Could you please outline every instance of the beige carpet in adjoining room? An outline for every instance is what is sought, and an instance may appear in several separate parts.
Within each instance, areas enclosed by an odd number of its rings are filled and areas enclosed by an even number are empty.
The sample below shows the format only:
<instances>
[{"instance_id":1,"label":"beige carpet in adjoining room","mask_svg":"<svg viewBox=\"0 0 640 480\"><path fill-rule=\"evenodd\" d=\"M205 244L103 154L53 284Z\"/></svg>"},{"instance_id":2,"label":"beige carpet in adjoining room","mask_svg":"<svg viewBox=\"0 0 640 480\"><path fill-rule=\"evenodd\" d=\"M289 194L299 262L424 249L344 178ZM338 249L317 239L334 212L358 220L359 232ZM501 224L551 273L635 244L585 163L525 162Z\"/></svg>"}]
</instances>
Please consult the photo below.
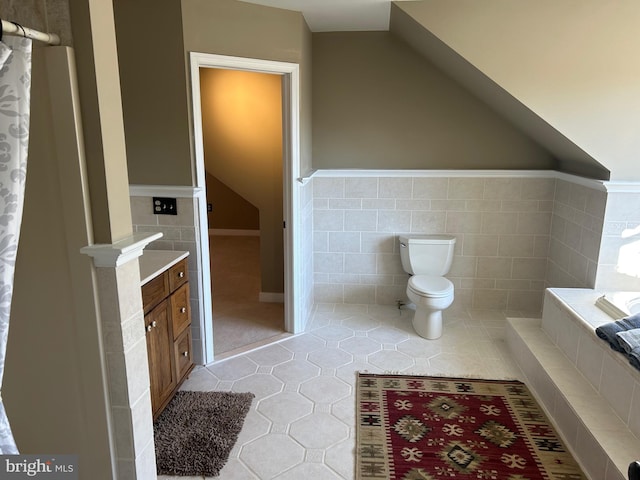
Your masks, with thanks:
<instances>
[{"instance_id":1,"label":"beige carpet in adjoining room","mask_svg":"<svg viewBox=\"0 0 640 480\"><path fill-rule=\"evenodd\" d=\"M260 271L259 236L221 236L213 235L209 237L210 247L213 307L214 351L215 357L284 334L284 305L280 303L265 303L258 300L261 286Z\"/></svg>"}]
</instances>

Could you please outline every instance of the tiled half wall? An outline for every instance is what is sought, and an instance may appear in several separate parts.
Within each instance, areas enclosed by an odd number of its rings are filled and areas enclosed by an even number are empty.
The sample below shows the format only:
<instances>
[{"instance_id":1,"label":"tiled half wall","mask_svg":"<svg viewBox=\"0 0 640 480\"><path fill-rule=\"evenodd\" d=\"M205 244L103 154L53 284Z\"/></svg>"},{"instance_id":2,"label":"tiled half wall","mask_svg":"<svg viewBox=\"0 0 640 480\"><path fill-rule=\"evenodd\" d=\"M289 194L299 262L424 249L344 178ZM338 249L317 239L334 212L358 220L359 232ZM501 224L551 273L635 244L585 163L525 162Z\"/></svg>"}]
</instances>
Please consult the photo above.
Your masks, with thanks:
<instances>
[{"instance_id":1,"label":"tiled half wall","mask_svg":"<svg viewBox=\"0 0 640 480\"><path fill-rule=\"evenodd\" d=\"M453 267L448 275L455 285L455 307L485 308L537 313L541 312L544 289L549 287L596 288L603 290L640 290L640 271L627 273L629 262L621 261L630 253L640 259L640 184L620 186L550 171L522 172L324 170L317 172L300 187L300 211L295 213L300 231L302 253L295 274L299 283L297 315L307 316L314 303L395 304L397 300L406 301L407 274L402 270L397 236L403 233L449 233L457 237ZM138 193L131 197L133 224L137 232L163 232L164 237L149 248L190 250L192 274L198 273L198 229L195 217L197 198L178 198L178 217L157 217L150 212L151 196ZM202 298L194 297L192 301L194 316L198 315ZM195 326L194 339L202 339L200 330Z\"/></svg>"},{"instance_id":2,"label":"tiled half wall","mask_svg":"<svg viewBox=\"0 0 640 480\"><path fill-rule=\"evenodd\" d=\"M153 250L164 250L189 251L188 265L191 286L190 295L192 322L192 335L194 362L198 364L203 364L204 353L202 348L203 322L203 297L204 287L200 272L201 261L200 256L199 231L196 213L198 208L198 196L191 187L173 187L169 190L161 186L135 187L130 198L133 226L135 231L141 233L154 233L159 232L163 234L162 238L151 243L146 249ZM177 215L154 215L153 210L153 196L164 197L177 197Z\"/></svg>"},{"instance_id":3,"label":"tiled half wall","mask_svg":"<svg viewBox=\"0 0 640 480\"><path fill-rule=\"evenodd\" d=\"M556 182L547 277L547 286L552 287L583 288L593 288L599 271L601 241L603 232L604 217L607 206L607 192L601 183L589 186L557 178Z\"/></svg>"},{"instance_id":4,"label":"tiled half wall","mask_svg":"<svg viewBox=\"0 0 640 480\"><path fill-rule=\"evenodd\" d=\"M540 313L546 287L593 288L616 290L640 290L640 240L640 185L636 183L625 186L568 175L553 171L518 172L368 171L318 171L313 179L314 302L395 304L397 300L406 301L405 289L408 277L402 269L397 236L404 233L427 234L447 233L457 237L454 260L448 278L456 285L454 306L511 310ZM637 271L627 272L629 263L624 258L632 256L639 259Z\"/></svg>"},{"instance_id":5,"label":"tiled half wall","mask_svg":"<svg viewBox=\"0 0 640 480\"><path fill-rule=\"evenodd\" d=\"M453 264L448 277L455 285L455 306L540 312L545 284L556 179L552 175L528 176L451 176L421 172L405 176L363 176L361 171L339 176L333 171L327 174L320 172L313 178L314 192L314 296L316 302L393 304L398 300L406 301L405 291L408 277L402 268L399 254L398 235L403 233L426 234L452 233L457 239Z\"/></svg>"}]
</instances>

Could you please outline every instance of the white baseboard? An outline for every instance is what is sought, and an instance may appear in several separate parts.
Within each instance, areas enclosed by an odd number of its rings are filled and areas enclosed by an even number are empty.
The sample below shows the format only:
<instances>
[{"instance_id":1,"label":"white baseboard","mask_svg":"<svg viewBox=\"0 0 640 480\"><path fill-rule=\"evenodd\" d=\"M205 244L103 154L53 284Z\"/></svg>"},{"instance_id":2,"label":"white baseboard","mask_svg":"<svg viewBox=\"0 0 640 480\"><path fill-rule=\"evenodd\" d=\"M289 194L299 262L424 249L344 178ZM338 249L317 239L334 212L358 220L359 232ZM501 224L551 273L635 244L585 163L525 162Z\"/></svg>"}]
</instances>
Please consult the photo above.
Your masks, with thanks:
<instances>
[{"instance_id":1,"label":"white baseboard","mask_svg":"<svg viewBox=\"0 0 640 480\"><path fill-rule=\"evenodd\" d=\"M210 236L260 236L260 230L252 230L230 229L209 229L208 231Z\"/></svg>"},{"instance_id":2,"label":"white baseboard","mask_svg":"<svg viewBox=\"0 0 640 480\"><path fill-rule=\"evenodd\" d=\"M266 303L284 303L284 293L270 292L259 292L259 301Z\"/></svg>"}]
</instances>

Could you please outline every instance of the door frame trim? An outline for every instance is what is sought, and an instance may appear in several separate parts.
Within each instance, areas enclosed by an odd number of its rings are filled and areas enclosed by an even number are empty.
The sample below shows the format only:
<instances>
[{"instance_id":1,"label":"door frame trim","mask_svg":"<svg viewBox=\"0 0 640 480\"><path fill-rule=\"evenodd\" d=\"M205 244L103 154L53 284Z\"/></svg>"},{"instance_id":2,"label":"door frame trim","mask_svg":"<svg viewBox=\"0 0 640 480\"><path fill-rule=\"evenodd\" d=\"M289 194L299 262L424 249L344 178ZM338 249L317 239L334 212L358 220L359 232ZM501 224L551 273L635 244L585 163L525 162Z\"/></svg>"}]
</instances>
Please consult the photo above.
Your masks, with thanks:
<instances>
[{"instance_id":1,"label":"door frame trim","mask_svg":"<svg viewBox=\"0 0 640 480\"><path fill-rule=\"evenodd\" d=\"M292 63L195 52L190 52L191 93L193 118L194 156L192 168L193 184L198 188L206 189L199 68L216 68L275 74L282 75L283 125L283 215L286 227L284 231L284 289L285 331L292 333L300 333L304 327L303 317L297 292L301 291L299 270L302 263L300 256L301 238L299 220L296 213L300 211L300 197L296 182L300 175L301 166L300 143L300 83L299 64ZM214 362L212 301L210 289L204 289L204 312L201 312L201 339L204 364ZM209 246L206 201L199 203L199 207L195 213L201 250L199 257L204 286L210 284Z\"/></svg>"}]
</instances>

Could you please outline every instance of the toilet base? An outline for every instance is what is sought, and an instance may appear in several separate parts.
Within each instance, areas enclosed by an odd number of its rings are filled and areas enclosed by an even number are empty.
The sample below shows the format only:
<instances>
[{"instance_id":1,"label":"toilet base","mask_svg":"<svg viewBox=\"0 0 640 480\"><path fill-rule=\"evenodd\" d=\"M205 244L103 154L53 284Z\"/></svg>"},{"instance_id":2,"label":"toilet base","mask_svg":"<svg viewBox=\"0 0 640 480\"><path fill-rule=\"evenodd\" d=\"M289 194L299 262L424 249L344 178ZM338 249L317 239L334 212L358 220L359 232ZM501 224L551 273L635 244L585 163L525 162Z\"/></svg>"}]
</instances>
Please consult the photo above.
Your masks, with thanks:
<instances>
[{"instance_id":1,"label":"toilet base","mask_svg":"<svg viewBox=\"0 0 640 480\"><path fill-rule=\"evenodd\" d=\"M436 339L441 337L442 333L442 324L443 322L441 310L430 310L423 308L416 308L416 310L412 321L413 327L417 334L426 339Z\"/></svg>"}]
</instances>

